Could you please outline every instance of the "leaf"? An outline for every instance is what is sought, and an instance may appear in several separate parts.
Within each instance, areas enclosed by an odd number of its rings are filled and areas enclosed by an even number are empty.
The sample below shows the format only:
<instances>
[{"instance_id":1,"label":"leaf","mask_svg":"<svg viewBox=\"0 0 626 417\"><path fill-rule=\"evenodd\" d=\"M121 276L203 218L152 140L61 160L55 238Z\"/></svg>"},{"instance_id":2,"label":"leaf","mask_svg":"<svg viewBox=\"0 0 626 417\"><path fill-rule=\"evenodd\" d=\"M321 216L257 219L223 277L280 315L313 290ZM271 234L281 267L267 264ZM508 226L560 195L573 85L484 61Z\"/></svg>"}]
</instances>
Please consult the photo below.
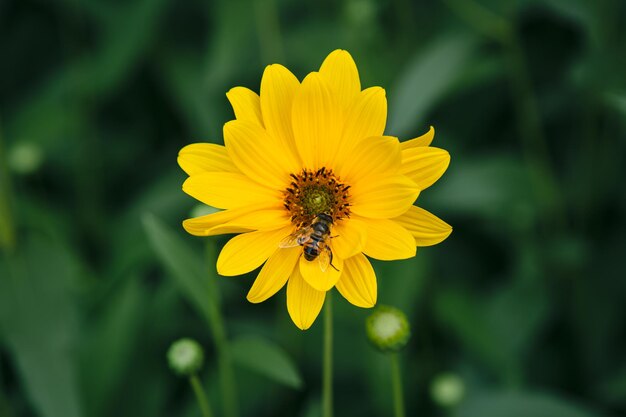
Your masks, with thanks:
<instances>
[{"instance_id":1,"label":"leaf","mask_svg":"<svg viewBox=\"0 0 626 417\"><path fill-rule=\"evenodd\" d=\"M122 285L104 304L104 308L98 314L98 320L91 323L88 335L84 339L83 364L82 388L85 398L84 403L86 411L90 416L98 416L107 415L107 410L111 410L111 403L116 387L123 386L124 382L124 374L128 369L134 347L141 336L140 325L146 314L145 294L142 289L137 278L132 277L123 281Z\"/></svg>"},{"instance_id":2,"label":"leaf","mask_svg":"<svg viewBox=\"0 0 626 417\"><path fill-rule=\"evenodd\" d=\"M256 337L241 337L231 342L230 346L234 363L289 387L298 389L302 387L303 383L299 372L291 359L284 350L274 343L267 340Z\"/></svg>"},{"instance_id":3,"label":"leaf","mask_svg":"<svg viewBox=\"0 0 626 417\"><path fill-rule=\"evenodd\" d=\"M76 272L76 263L64 249L43 240L26 241L22 251L0 265L0 328L5 342L10 350L26 391L39 414L44 417L78 417L82 415L76 374L75 351L78 322L77 312L68 286Z\"/></svg>"},{"instance_id":4,"label":"leaf","mask_svg":"<svg viewBox=\"0 0 626 417\"><path fill-rule=\"evenodd\" d=\"M530 417L592 417L599 415L580 406L554 396L542 394L519 392L495 392L469 398L467 401L461 404L458 410L458 417Z\"/></svg>"},{"instance_id":5,"label":"leaf","mask_svg":"<svg viewBox=\"0 0 626 417\"><path fill-rule=\"evenodd\" d=\"M447 35L436 40L410 62L390 94L388 132L392 132L394 136L406 136L422 123L427 113L436 103L454 84L464 72L475 45L473 39L467 35L457 36Z\"/></svg>"},{"instance_id":6,"label":"leaf","mask_svg":"<svg viewBox=\"0 0 626 417\"><path fill-rule=\"evenodd\" d=\"M210 324L213 313L211 309L217 308L218 298L209 285L208 271L198 254L181 239L167 226L153 214L143 214L142 219L145 231L153 248L164 265L172 276L187 299Z\"/></svg>"}]
</instances>

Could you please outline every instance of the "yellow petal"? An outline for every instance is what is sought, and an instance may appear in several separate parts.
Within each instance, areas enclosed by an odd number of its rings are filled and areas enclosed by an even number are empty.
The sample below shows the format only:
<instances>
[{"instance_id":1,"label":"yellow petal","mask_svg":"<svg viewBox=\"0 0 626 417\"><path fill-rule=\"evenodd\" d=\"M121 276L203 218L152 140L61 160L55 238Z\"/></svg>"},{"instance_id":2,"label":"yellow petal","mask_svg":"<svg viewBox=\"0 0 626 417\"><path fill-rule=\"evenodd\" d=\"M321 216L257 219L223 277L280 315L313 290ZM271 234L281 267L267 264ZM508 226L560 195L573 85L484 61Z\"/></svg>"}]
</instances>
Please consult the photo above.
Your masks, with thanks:
<instances>
[{"instance_id":1,"label":"yellow petal","mask_svg":"<svg viewBox=\"0 0 626 417\"><path fill-rule=\"evenodd\" d=\"M261 230L263 231L274 230L288 226L291 227L290 217L289 213L284 208L276 209L263 209L257 208L256 210L249 212L222 224L215 226L208 230L209 235L232 233L240 233L240 230ZM285 236L289 234L288 232Z\"/></svg>"},{"instance_id":2,"label":"yellow petal","mask_svg":"<svg viewBox=\"0 0 626 417\"><path fill-rule=\"evenodd\" d=\"M369 257L381 260L390 260L405 259L413 257L416 253L415 240L411 233L394 221L386 219L366 219L365 222L367 226L367 240L363 252Z\"/></svg>"},{"instance_id":3,"label":"yellow petal","mask_svg":"<svg viewBox=\"0 0 626 417\"><path fill-rule=\"evenodd\" d=\"M268 134L274 138L278 138L282 145L284 152L289 152L293 157L292 159L298 158L297 150L295 144L292 127L292 106L294 97L300 85L298 79L286 68L279 64L274 64L266 67L261 81L260 96L260 102L263 121Z\"/></svg>"},{"instance_id":4,"label":"yellow petal","mask_svg":"<svg viewBox=\"0 0 626 417\"><path fill-rule=\"evenodd\" d=\"M418 137L401 143L402 150L415 147L430 146L434 138L435 130L433 126L431 126L428 132Z\"/></svg>"},{"instance_id":5,"label":"yellow petal","mask_svg":"<svg viewBox=\"0 0 626 417\"><path fill-rule=\"evenodd\" d=\"M313 323L319 314L323 305L325 298L325 292L316 290L306 283L302 277L299 268L295 267L287 285L287 308L290 316L296 326L302 330L308 329Z\"/></svg>"},{"instance_id":6,"label":"yellow petal","mask_svg":"<svg viewBox=\"0 0 626 417\"><path fill-rule=\"evenodd\" d=\"M264 262L277 250L279 241L290 233L291 228L284 228L279 230L269 231L258 231L240 234L229 240L223 248L217 260L217 270L220 275L229 276L240 275L251 271L257 268Z\"/></svg>"},{"instance_id":7,"label":"yellow petal","mask_svg":"<svg viewBox=\"0 0 626 417\"><path fill-rule=\"evenodd\" d=\"M334 257L332 261L332 266L328 266L327 270L322 272L318 258L308 262L302 255L299 262L300 272L305 281L315 289L319 291L328 291L333 287L340 278L343 266L343 260L338 257Z\"/></svg>"},{"instance_id":8,"label":"yellow petal","mask_svg":"<svg viewBox=\"0 0 626 417\"><path fill-rule=\"evenodd\" d=\"M257 204L265 205L270 204L281 205L282 199L280 191L270 189L262 186L254 182L242 174L227 172L206 172L188 178L183 184L183 191L200 201L213 207L225 209L236 208Z\"/></svg>"},{"instance_id":9,"label":"yellow petal","mask_svg":"<svg viewBox=\"0 0 626 417\"><path fill-rule=\"evenodd\" d=\"M377 298L377 285L375 273L368 259L363 254L359 254L344 261L344 270L339 281L337 282L336 287L343 297L355 306L366 308L372 307L376 304Z\"/></svg>"},{"instance_id":10,"label":"yellow petal","mask_svg":"<svg viewBox=\"0 0 626 417\"><path fill-rule=\"evenodd\" d=\"M359 144L351 153L338 172L341 179L350 184L371 175L376 175L381 173L392 174L398 171L401 162L400 147L397 138L388 136L376 136L364 139Z\"/></svg>"},{"instance_id":11,"label":"yellow petal","mask_svg":"<svg viewBox=\"0 0 626 417\"><path fill-rule=\"evenodd\" d=\"M356 100L352 104L348 110L343 130L342 138L339 144L335 164L335 168L340 168L343 164L352 159L352 150L359 147L362 140L374 136L382 136L384 131L387 113L387 103L384 89L377 87L371 87L359 93Z\"/></svg>"},{"instance_id":12,"label":"yellow petal","mask_svg":"<svg viewBox=\"0 0 626 417\"><path fill-rule=\"evenodd\" d=\"M231 104L237 120L248 121L259 125L263 127L263 123L259 96L256 93L249 89L244 87L235 87L225 94Z\"/></svg>"},{"instance_id":13,"label":"yellow petal","mask_svg":"<svg viewBox=\"0 0 626 417\"><path fill-rule=\"evenodd\" d=\"M366 241L367 233L366 225L362 221L350 218L336 223L333 227L331 233L333 237L332 240L333 254L342 259L346 259L351 257L362 251Z\"/></svg>"},{"instance_id":14,"label":"yellow petal","mask_svg":"<svg viewBox=\"0 0 626 417\"><path fill-rule=\"evenodd\" d=\"M232 160L239 170L254 181L271 188L284 189L290 182L289 173L298 171L298 164L288 153L284 153L280 144L277 140L267 135L265 131L260 125L247 121L234 120L225 124L223 129L226 148Z\"/></svg>"},{"instance_id":15,"label":"yellow petal","mask_svg":"<svg viewBox=\"0 0 626 417\"><path fill-rule=\"evenodd\" d=\"M194 143L186 146L180 150L178 157L178 165L189 175L196 175L205 172L214 172L219 171L234 172L238 172L238 170L231 160L224 146L210 143Z\"/></svg>"},{"instance_id":16,"label":"yellow petal","mask_svg":"<svg viewBox=\"0 0 626 417\"><path fill-rule=\"evenodd\" d=\"M448 152L442 149L431 147L413 147L402 151L402 163L400 172L413 180L421 190L428 188L441 177L449 165L450 161L450 156Z\"/></svg>"},{"instance_id":17,"label":"yellow petal","mask_svg":"<svg viewBox=\"0 0 626 417\"><path fill-rule=\"evenodd\" d=\"M412 206L407 212L393 220L406 229L413 235L417 246L429 246L437 244L446 239L452 233L452 227L445 222L429 212L419 207Z\"/></svg>"},{"instance_id":18,"label":"yellow petal","mask_svg":"<svg viewBox=\"0 0 626 417\"><path fill-rule=\"evenodd\" d=\"M194 218L187 219L183 221L183 227L190 234L198 236L209 236L226 233L237 233L255 230L271 230L284 226L284 220L290 221L286 214L286 210L270 206L258 205L254 205L235 209L226 210Z\"/></svg>"},{"instance_id":19,"label":"yellow petal","mask_svg":"<svg viewBox=\"0 0 626 417\"><path fill-rule=\"evenodd\" d=\"M328 86L337 97L340 105L345 109L349 107L361 90L361 88L358 71L355 63L350 54L344 50L335 50L329 54L322 64L319 71L320 75L326 80Z\"/></svg>"},{"instance_id":20,"label":"yellow petal","mask_svg":"<svg viewBox=\"0 0 626 417\"><path fill-rule=\"evenodd\" d=\"M359 181L353 184L351 190L352 202L351 211L361 216L372 218L391 218L396 217L408 210L419 194L419 189L414 182L407 177L396 173L395 175L383 176L375 178L367 176L366 180Z\"/></svg>"},{"instance_id":21,"label":"yellow petal","mask_svg":"<svg viewBox=\"0 0 626 417\"><path fill-rule=\"evenodd\" d=\"M277 249L269 258L261 270L247 296L248 301L255 303L259 303L266 300L273 295L283 287L292 273L293 269L297 267L297 262L302 252L302 248L298 247L284 249Z\"/></svg>"},{"instance_id":22,"label":"yellow petal","mask_svg":"<svg viewBox=\"0 0 626 417\"><path fill-rule=\"evenodd\" d=\"M341 126L341 118L337 102L330 92L321 76L315 72L309 74L304 80L294 99L292 113L293 130L297 148L301 159L305 167L315 171L323 166L332 166L332 162L337 151L337 147L340 142Z\"/></svg>"}]
</instances>

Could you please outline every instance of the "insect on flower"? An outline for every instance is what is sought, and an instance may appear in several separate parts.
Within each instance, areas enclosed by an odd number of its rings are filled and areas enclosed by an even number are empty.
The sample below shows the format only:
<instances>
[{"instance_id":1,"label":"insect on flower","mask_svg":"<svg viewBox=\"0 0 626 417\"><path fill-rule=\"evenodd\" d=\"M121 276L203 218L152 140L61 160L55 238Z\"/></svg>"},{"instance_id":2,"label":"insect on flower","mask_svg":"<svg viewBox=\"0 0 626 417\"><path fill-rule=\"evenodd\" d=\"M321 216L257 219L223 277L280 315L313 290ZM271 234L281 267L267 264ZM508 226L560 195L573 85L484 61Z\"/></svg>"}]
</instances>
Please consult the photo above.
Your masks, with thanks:
<instances>
[{"instance_id":1,"label":"insect on flower","mask_svg":"<svg viewBox=\"0 0 626 417\"><path fill-rule=\"evenodd\" d=\"M178 162L189 177L183 184L183 191L205 204L222 210L215 213L185 220L182 225L189 233L199 236L237 234L225 244L217 260L217 271L224 276L241 275L262 267L247 296L249 302L258 303L271 297L286 285L287 309L294 323L303 330L311 326L321 310L327 291L334 288L354 306L372 308L378 299L376 275L369 259L392 260L412 258L416 253L416 247L433 245L445 240L452 230L449 225L424 209L413 205L419 194L438 180L448 167L450 157L447 151L430 146L434 136L434 128L421 136L401 143L396 137L384 135L387 113L386 91L379 87L362 88L356 65L348 52L336 49L325 59L318 71L309 73L301 82L282 64L267 65L261 80L260 94L243 87L234 87L227 94L236 118L223 126L224 146L211 143L190 144L180 151Z\"/></svg>"}]
</instances>

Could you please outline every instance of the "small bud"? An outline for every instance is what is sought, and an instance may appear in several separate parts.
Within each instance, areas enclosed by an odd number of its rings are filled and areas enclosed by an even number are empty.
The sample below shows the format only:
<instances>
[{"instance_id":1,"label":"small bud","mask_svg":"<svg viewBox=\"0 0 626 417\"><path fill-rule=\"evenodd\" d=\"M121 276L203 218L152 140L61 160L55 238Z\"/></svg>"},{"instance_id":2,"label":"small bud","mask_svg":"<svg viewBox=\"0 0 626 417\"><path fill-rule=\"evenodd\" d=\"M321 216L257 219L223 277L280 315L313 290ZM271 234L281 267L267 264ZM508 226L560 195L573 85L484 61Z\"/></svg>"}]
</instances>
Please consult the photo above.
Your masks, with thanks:
<instances>
[{"instance_id":1,"label":"small bud","mask_svg":"<svg viewBox=\"0 0 626 417\"><path fill-rule=\"evenodd\" d=\"M375 347L384 352L397 351L403 348L409 340L410 334L410 329L408 321L405 314L397 308L381 305L366 319L366 330L368 338Z\"/></svg>"},{"instance_id":2,"label":"small bud","mask_svg":"<svg viewBox=\"0 0 626 417\"><path fill-rule=\"evenodd\" d=\"M41 166L43 159L43 155L39 146L28 142L21 142L13 146L8 155L8 162L11 169L17 174L26 175L36 172Z\"/></svg>"},{"instance_id":3,"label":"small bud","mask_svg":"<svg viewBox=\"0 0 626 417\"><path fill-rule=\"evenodd\" d=\"M451 373L443 373L436 376L431 383L430 388L431 397L435 403L442 407L449 408L457 406L464 397L465 387L463 381L458 375Z\"/></svg>"},{"instance_id":4,"label":"small bud","mask_svg":"<svg viewBox=\"0 0 626 417\"><path fill-rule=\"evenodd\" d=\"M190 217L193 218L215 213L219 211L221 211L220 210L214 207L203 204L198 204L194 206L190 212Z\"/></svg>"},{"instance_id":5,"label":"small bud","mask_svg":"<svg viewBox=\"0 0 626 417\"><path fill-rule=\"evenodd\" d=\"M204 357L202 348L194 339L184 338L173 343L167 353L169 365L178 375L190 375L195 373L201 369Z\"/></svg>"}]
</instances>

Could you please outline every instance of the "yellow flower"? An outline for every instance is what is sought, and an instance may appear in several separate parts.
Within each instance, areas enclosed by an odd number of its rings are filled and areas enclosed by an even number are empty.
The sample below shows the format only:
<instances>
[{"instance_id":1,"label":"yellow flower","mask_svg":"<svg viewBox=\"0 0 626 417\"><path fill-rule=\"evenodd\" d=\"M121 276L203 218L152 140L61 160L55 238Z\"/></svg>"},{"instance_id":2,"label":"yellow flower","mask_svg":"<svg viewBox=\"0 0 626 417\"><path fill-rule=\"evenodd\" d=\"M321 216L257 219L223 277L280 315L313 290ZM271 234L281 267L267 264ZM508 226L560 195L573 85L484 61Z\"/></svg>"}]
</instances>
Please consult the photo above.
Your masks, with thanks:
<instances>
[{"instance_id":1,"label":"yellow flower","mask_svg":"<svg viewBox=\"0 0 626 417\"><path fill-rule=\"evenodd\" d=\"M270 298L287 283L287 309L294 323L302 330L310 327L320 312L327 292L334 287L352 304L359 307L373 307L377 300L376 275L367 257L383 260L407 259L415 255L417 246L430 246L442 241L452 232L450 226L427 211L413 205L420 192L434 183L445 171L449 163L448 151L429 146L434 136L433 129L421 137L400 143L397 138L383 135L387 112L385 92L380 86L362 90L356 65L348 52L337 49L326 58L318 72L309 73L301 83L289 70L278 64L270 65L264 70L259 95L244 87L235 87L226 94L237 119L224 124L224 146L206 143L190 144L180 151L178 162L189 177L183 184L183 191L201 202L223 210L213 214L185 220L183 226L187 232L199 236L238 233L223 248L217 261L218 272L225 276L245 274L263 265L246 298L251 302L258 303ZM307 261L303 255L304 247L280 244L299 231L311 231L310 225L317 222L321 213L331 217L330 235L317 235L323 239L300 242L309 248L319 242L322 255ZM317 260L329 252L323 250L325 243L332 254L331 267L325 267Z\"/></svg>"}]
</instances>

